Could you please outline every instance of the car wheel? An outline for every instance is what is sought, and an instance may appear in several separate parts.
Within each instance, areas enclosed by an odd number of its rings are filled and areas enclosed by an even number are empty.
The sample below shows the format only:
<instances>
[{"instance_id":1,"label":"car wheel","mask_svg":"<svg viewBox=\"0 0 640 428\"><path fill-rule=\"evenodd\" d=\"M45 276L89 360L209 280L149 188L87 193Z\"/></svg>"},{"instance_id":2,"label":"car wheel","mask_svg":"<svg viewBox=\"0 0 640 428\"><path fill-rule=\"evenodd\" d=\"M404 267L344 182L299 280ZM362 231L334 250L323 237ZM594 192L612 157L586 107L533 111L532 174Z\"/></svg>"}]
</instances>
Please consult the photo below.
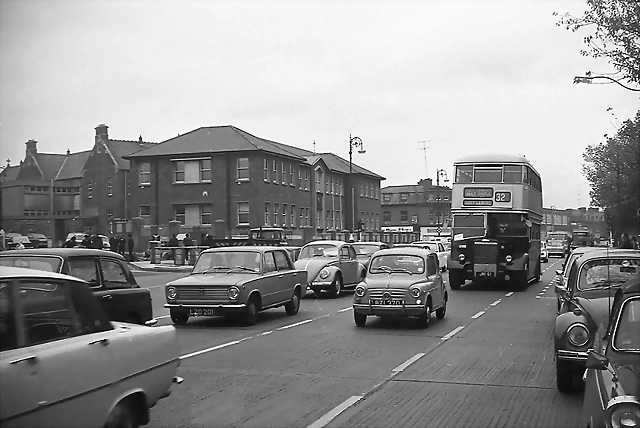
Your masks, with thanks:
<instances>
[{"instance_id":1,"label":"car wheel","mask_svg":"<svg viewBox=\"0 0 640 428\"><path fill-rule=\"evenodd\" d=\"M108 417L104 428L137 428L138 425L135 420L131 407L125 403L118 403L111 412Z\"/></svg>"},{"instance_id":2,"label":"car wheel","mask_svg":"<svg viewBox=\"0 0 640 428\"><path fill-rule=\"evenodd\" d=\"M430 300L429 300L425 308L425 312L421 315L419 316L419 320L420 322L424 328L428 328L430 324L431 318L432 308L432 304Z\"/></svg>"},{"instance_id":3,"label":"car wheel","mask_svg":"<svg viewBox=\"0 0 640 428\"><path fill-rule=\"evenodd\" d=\"M438 319L442 319L445 317L446 313L447 303L448 297L446 294L443 302L443 306L440 308L436 310L436 316Z\"/></svg>"},{"instance_id":4,"label":"car wheel","mask_svg":"<svg viewBox=\"0 0 640 428\"><path fill-rule=\"evenodd\" d=\"M285 308L287 315L292 316L297 314L299 310L300 304L300 298L299 294L300 294L298 289L296 289L290 301L285 304Z\"/></svg>"},{"instance_id":5,"label":"car wheel","mask_svg":"<svg viewBox=\"0 0 640 428\"><path fill-rule=\"evenodd\" d=\"M511 273L511 279L510 288L514 291L518 292L526 290L528 285L527 276L527 271L526 267L524 271L516 271Z\"/></svg>"},{"instance_id":6,"label":"car wheel","mask_svg":"<svg viewBox=\"0 0 640 428\"><path fill-rule=\"evenodd\" d=\"M179 326L186 325L189 318L189 314L188 313L184 311L180 311L172 310L170 313L171 319L174 324Z\"/></svg>"},{"instance_id":7,"label":"car wheel","mask_svg":"<svg viewBox=\"0 0 640 428\"><path fill-rule=\"evenodd\" d=\"M249 326L254 326L257 322L258 312L257 306L253 298L248 301L244 312L244 316L245 324Z\"/></svg>"},{"instance_id":8,"label":"car wheel","mask_svg":"<svg viewBox=\"0 0 640 428\"><path fill-rule=\"evenodd\" d=\"M556 354L556 377L557 387L560 392L565 393L571 393L573 390L573 366L570 362L558 359Z\"/></svg>"},{"instance_id":9,"label":"car wheel","mask_svg":"<svg viewBox=\"0 0 640 428\"><path fill-rule=\"evenodd\" d=\"M354 319L356 326L360 327L364 327L366 323L367 317L367 315L365 314L359 313L354 311Z\"/></svg>"},{"instance_id":10,"label":"car wheel","mask_svg":"<svg viewBox=\"0 0 640 428\"><path fill-rule=\"evenodd\" d=\"M452 290L459 290L464 283L464 280L461 275L461 272L457 271L453 271L449 270L448 274L449 278L449 285Z\"/></svg>"},{"instance_id":11,"label":"car wheel","mask_svg":"<svg viewBox=\"0 0 640 428\"><path fill-rule=\"evenodd\" d=\"M533 279L533 283L537 283L540 281L541 277L541 263L538 263L538 266L537 266L535 275Z\"/></svg>"},{"instance_id":12,"label":"car wheel","mask_svg":"<svg viewBox=\"0 0 640 428\"><path fill-rule=\"evenodd\" d=\"M336 298L339 297L342 291L342 286L343 286L342 282L342 278L340 275L336 275L336 277L333 283L333 284L331 292L332 297Z\"/></svg>"}]
</instances>

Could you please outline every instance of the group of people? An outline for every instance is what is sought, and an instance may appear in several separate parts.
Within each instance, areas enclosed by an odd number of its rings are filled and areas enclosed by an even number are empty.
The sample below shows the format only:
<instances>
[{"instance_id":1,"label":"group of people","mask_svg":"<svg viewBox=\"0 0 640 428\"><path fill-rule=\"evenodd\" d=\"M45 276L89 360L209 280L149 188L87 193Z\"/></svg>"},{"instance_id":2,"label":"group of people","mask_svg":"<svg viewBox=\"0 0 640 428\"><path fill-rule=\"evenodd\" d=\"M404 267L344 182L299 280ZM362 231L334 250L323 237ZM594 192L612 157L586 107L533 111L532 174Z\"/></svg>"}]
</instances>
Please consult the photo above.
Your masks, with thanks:
<instances>
[{"instance_id":1,"label":"group of people","mask_svg":"<svg viewBox=\"0 0 640 428\"><path fill-rule=\"evenodd\" d=\"M127 239L122 235L112 235L109 239L110 251L115 252L123 256L126 256L125 252L127 248L129 261L135 261L135 257L133 251L135 247L135 243L132 234L128 232ZM88 233L84 235L84 239L80 242L77 241L76 235L72 235L70 239L63 244L63 248L68 248L81 247L99 249L104 249L104 242L102 236L98 234L90 234Z\"/></svg>"},{"instance_id":2,"label":"group of people","mask_svg":"<svg viewBox=\"0 0 640 428\"><path fill-rule=\"evenodd\" d=\"M635 236L629 237L629 233L623 233L620 242L619 248L624 249L632 249L639 250L640 248L637 237Z\"/></svg>"}]
</instances>

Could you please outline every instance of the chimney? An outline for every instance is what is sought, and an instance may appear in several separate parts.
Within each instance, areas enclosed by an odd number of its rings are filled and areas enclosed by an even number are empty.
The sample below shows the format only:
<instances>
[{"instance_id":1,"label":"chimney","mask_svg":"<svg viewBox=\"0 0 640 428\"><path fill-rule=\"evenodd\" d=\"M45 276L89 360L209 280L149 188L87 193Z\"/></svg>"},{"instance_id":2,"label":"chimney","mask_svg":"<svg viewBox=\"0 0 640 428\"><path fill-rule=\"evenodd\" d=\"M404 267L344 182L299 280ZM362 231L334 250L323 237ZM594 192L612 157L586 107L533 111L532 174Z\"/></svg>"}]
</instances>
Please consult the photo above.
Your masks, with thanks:
<instances>
[{"instance_id":1,"label":"chimney","mask_svg":"<svg viewBox=\"0 0 640 428\"><path fill-rule=\"evenodd\" d=\"M71 154L70 149L67 149L66 155L69 156Z\"/></svg>"},{"instance_id":2,"label":"chimney","mask_svg":"<svg viewBox=\"0 0 640 428\"><path fill-rule=\"evenodd\" d=\"M104 124L99 124L95 129L96 132L95 139L96 144L101 143L105 144L108 140L108 126Z\"/></svg>"},{"instance_id":3,"label":"chimney","mask_svg":"<svg viewBox=\"0 0 640 428\"><path fill-rule=\"evenodd\" d=\"M141 135L139 137L139 143L143 143L143 139Z\"/></svg>"},{"instance_id":4,"label":"chimney","mask_svg":"<svg viewBox=\"0 0 640 428\"><path fill-rule=\"evenodd\" d=\"M6 159L7 164L6 167L10 167L11 166L10 164L11 160L10 159Z\"/></svg>"},{"instance_id":5,"label":"chimney","mask_svg":"<svg viewBox=\"0 0 640 428\"><path fill-rule=\"evenodd\" d=\"M37 154L37 141L32 139L30 140L29 140L25 143L26 147L26 153L34 155Z\"/></svg>"},{"instance_id":6,"label":"chimney","mask_svg":"<svg viewBox=\"0 0 640 428\"><path fill-rule=\"evenodd\" d=\"M418 183L418 185L422 187L424 189L428 189L434 186L431 178L427 178L425 179L421 179Z\"/></svg>"}]
</instances>

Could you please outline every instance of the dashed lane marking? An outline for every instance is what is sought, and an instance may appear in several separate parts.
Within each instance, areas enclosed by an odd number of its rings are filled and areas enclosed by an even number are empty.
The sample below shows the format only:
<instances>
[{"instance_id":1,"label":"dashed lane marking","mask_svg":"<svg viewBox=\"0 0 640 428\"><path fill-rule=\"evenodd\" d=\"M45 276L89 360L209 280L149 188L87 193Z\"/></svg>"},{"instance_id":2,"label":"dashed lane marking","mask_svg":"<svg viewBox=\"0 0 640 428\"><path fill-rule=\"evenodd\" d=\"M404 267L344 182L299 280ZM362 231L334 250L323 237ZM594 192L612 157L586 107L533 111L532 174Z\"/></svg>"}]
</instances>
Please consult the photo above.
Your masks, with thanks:
<instances>
[{"instance_id":1,"label":"dashed lane marking","mask_svg":"<svg viewBox=\"0 0 640 428\"><path fill-rule=\"evenodd\" d=\"M342 309L337 312L340 313L352 310L354 308L352 307L349 307Z\"/></svg>"},{"instance_id":2,"label":"dashed lane marking","mask_svg":"<svg viewBox=\"0 0 640 428\"><path fill-rule=\"evenodd\" d=\"M500 302L501 304L501 299L499 299L490 304L490 306L493 306L491 307L498 305Z\"/></svg>"},{"instance_id":3,"label":"dashed lane marking","mask_svg":"<svg viewBox=\"0 0 640 428\"><path fill-rule=\"evenodd\" d=\"M273 333L273 331L265 331L267 332L260 333L259 336L265 336Z\"/></svg>"},{"instance_id":4,"label":"dashed lane marking","mask_svg":"<svg viewBox=\"0 0 640 428\"><path fill-rule=\"evenodd\" d=\"M481 311L477 313L470 318L475 319L476 319L483 315L485 313L484 309L483 311Z\"/></svg>"},{"instance_id":5,"label":"dashed lane marking","mask_svg":"<svg viewBox=\"0 0 640 428\"><path fill-rule=\"evenodd\" d=\"M392 372L398 373L403 371L404 370L413 363L420 359L421 358L426 354L424 353L418 353L407 360L392 370Z\"/></svg>"},{"instance_id":6,"label":"dashed lane marking","mask_svg":"<svg viewBox=\"0 0 640 428\"><path fill-rule=\"evenodd\" d=\"M509 297L515 293L513 292L509 292L504 295L507 297Z\"/></svg>"},{"instance_id":7,"label":"dashed lane marking","mask_svg":"<svg viewBox=\"0 0 640 428\"><path fill-rule=\"evenodd\" d=\"M465 328L465 326L459 326L441 338L441 340L445 341L450 339L451 338L456 334Z\"/></svg>"},{"instance_id":8,"label":"dashed lane marking","mask_svg":"<svg viewBox=\"0 0 640 428\"><path fill-rule=\"evenodd\" d=\"M350 407L354 405L363 398L362 394L361 396L352 396L336 407L311 424L306 428L322 428L328 424L339 415Z\"/></svg>"},{"instance_id":9,"label":"dashed lane marking","mask_svg":"<svg viewBox=\"0 0 640 428\"><path fill-rule=\"evenodd\" d=\"M182 360L213 351L231 346L235 345L250 339L254 336L249 337L226 343L212 347L203 349L204 350L196 351L179 357L181 361Z\"/></svg>"},{"instance_id":10,"label":"dashed lane marking","mask_svg":"<svg viewBox=\"0 0 640 428\"><path fill-rule=\"evenodd\" d=\"M301 325L314 321L314 319L308 319L296 323L284 326L277 328L278 331L286 330L287 329Z\"/></svg>"}]
</instances>

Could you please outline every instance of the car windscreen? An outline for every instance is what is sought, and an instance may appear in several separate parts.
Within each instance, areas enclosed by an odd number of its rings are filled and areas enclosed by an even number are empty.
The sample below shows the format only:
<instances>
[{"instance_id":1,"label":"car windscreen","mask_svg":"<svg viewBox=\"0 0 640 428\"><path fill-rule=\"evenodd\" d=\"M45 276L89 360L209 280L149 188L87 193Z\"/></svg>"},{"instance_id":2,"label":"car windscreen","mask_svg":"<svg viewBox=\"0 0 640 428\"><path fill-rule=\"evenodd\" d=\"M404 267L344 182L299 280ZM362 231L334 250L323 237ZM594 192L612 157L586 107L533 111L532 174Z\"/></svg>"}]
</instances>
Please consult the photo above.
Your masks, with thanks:
<instances>
[{"instance_id":1,"label":"car windscreen","mask_svg":"<svg viewBox=\"0 0 640 428\"><path fill-rule=\"evenodd\" d=\"M379 249L378 245L372 244L353 244L353 247L356 252L357 256L370 256L376 251Z\"/></svg>"},{"instance_id":2,"label":"car windscreen","mask_svg":"<svg viewBox=\"0 0 640 428\"><path fill-rule=\"evenodd\" d=\"M424 259L421 257L413 255L395 254L383 255L375 256L370 263L369 272L373 274L392 273L422 274L425 270Z\"/></svg>"},{"instance_id":3,"label":"car windscreen","mask_svg":"<svg viewBox=\"0 0 640 428\"><path fill-rule=\"evenodd\" d=\"M309 259L315 257L338 257L338 247L334 245L330 244L311 244L306 246L302 249L298 259Z\"/></svg>"},{"instance_id":4,"label":"car windscreen","mask_svg":"<svg viewBox=\"0 0 640 428\"><path fill-rule=\"evenodd\" d=\"M202 253L193 269L192 274L208 272L226 272L238 270L237 271L258 273L261 271L260 264L262 256L260 252L255 251L220 251L218 252Z\"/></svg>"},{"instance_id":5,"label":"car windscreen","mask_svg":"<svg viewBox=\"0 0 640 428\"><path fill-rule=\"evenodd\" d=\"M0 266L11 267L16 267L33 269L43 271L59 273L62 265L62 262L60 258L51 256L38 256L22 255L18 256L8 255L0 255Z\"/></svg>"},{"instance_id":6,"label":"car windscreen","mask_svg":"<svg viewBox=\"0 0 640 428\"><path fill-rule=\"evenodd\" d=\"M619 351L627 352L631 351L640 352L640 298L634 298L628 300L625 302L620 315L617 326L615 327L614 342L614 347Z\"/></svg>"},{"instance_id":7,"label":"car windscreen","mask_svg":"<svg viewBox=\"0 0 640 428\"><path fill-rule=\"evenodd\" d=\"M599 288L606 288L618 286L631 279L638 277L640 274L640 259L634 258L606 258L587 261L581 266L579 276L578 285L578 289L584 291Z\"/></svg>"}]
</instances>

